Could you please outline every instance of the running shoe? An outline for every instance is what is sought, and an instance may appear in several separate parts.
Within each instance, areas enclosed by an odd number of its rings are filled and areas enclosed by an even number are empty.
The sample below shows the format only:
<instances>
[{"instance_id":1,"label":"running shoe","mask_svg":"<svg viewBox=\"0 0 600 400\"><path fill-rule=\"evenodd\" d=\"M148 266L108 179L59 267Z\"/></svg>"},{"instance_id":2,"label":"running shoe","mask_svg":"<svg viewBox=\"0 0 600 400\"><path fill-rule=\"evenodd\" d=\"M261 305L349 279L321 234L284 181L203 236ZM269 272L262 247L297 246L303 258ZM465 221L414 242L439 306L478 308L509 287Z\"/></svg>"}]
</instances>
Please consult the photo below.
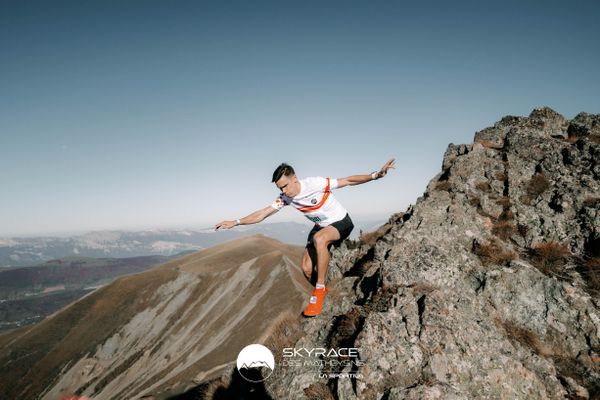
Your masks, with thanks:
<instances>
[{"instance_id":1,"label":"running shoe","mask_svg":"<svg viewBox=\"0 0 600 400\"><path fill-rule=\"evenodd\" d=\"M328 288L318 288L320 289L315 288L310 298L309 303L302 313L306 316L310 317L318 315L321 313L324 300L328 291Z\"/></svg>"}]
</instances>

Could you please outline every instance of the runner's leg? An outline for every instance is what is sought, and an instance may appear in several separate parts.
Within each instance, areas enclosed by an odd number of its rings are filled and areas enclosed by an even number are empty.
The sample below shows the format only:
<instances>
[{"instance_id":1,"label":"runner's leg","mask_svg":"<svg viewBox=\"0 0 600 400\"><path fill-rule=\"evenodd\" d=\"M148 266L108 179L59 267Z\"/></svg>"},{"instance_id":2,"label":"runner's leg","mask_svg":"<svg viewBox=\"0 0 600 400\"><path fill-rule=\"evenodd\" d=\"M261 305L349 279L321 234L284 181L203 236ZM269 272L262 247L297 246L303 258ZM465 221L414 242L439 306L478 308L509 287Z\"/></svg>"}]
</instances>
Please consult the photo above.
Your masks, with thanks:
<instances>
[{"instance_id":1,"label":"runner's leg","mask_svg":"<svg viewBox=\"0 0 600 400\"><path fill-rule=\"evenodd\" d=\"M328 266L330 259L330 255L328 246L333 242L340 239L340 233L334 226L329 226L320 230L314 235L313 240L317 255L317 270L318 272L317 283L321 284L325 284L325 282Z\"/></svg>"},{"instance_id":2,"label":"runner's leg","mask_svg":"<svg viewBox=\"0 0 600 400\"><path fill-rule=\"evenodd\" d=\"M311 279L313 267L312 261L310 256L308 248L305 248L305 249L301 265L304 275L310 283Z\"/></svg>"}]
</instances>

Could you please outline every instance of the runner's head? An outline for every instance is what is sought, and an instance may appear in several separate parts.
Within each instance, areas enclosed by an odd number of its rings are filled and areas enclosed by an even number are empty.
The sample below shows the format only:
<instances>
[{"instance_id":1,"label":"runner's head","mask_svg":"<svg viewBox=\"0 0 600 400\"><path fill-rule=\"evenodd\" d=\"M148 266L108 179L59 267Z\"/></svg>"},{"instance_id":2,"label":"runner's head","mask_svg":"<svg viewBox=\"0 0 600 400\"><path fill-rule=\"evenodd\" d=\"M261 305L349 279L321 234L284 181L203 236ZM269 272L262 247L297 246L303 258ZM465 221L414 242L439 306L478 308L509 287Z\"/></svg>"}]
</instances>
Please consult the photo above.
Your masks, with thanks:
<instances>
[{"instance_id":1,"label":"runner's head","mask_svg":"<svg viewBox=\"0 0 600 400\"><path fill-rule=\"evenodd\" d=\"M293 197L297 195L300 191L300 184L294 171L293 167L285 163L281 163L273 173L272 182L274 182L278 188L284 194L289 197Z\"/></svg>"}]
</instances>

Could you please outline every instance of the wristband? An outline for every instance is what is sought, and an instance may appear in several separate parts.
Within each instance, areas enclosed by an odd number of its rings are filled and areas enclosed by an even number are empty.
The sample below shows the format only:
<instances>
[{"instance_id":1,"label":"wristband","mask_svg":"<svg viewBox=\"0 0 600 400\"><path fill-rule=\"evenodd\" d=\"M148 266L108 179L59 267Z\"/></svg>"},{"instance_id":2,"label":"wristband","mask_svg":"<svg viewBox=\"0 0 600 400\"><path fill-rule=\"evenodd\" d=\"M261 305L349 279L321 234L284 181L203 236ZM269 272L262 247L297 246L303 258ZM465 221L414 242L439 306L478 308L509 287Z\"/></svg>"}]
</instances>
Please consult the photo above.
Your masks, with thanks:
<instances>
[{"instance_id":1,"label":"wristband","mask_svg":"<svg viewBox=\"0 0 600 400\"><path fill-rule=\"evenodd\" d=\"M240 225L241 223L240 219L236 219L235 223L236 221L236 225Z\"/></svg>"},{"instance_id":2,"label":"wristband","mask_svg":"<svg viewBox=\"0 0 600 400\"><path fill-rule=\"evenodd\" d=\"M378 171L376 171L371 174L371 178L374 180L378 179Z\"/></svg>"}]
</instances>

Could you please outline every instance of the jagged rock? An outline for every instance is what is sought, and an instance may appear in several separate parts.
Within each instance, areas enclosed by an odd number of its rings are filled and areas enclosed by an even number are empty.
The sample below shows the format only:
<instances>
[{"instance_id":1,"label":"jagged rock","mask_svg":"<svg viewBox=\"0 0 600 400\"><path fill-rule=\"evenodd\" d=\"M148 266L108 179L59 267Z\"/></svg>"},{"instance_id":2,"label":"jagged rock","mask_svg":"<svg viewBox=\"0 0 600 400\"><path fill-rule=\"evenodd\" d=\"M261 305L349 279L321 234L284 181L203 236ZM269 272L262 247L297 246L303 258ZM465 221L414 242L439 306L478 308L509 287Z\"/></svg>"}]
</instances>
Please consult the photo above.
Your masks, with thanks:
<instances>
[{"instance_id":1,"label":"jagged rock","mask_svg":"<svg viewBox=\"0 0 600 400\"><path fill-rule=\"evenodd\" d=\"M529 118L537 127L549 135L554 136L566 137L567 129L569 125L568 121L560 114L548 107L535 108L530 114Z\"/></svg>"},{"instance_id":2,"label":"jagged rock","mask_svg":"<svg viewBox=\"0 0 600 400\"><path fill-rule=\"evenodd\" d=\"M600 136L600 114L593 115L585 112L580 112L574 119L570 121L568 128L568 132L569 136L582 137L593 135Z\"/></svg>"}]
</instances>

